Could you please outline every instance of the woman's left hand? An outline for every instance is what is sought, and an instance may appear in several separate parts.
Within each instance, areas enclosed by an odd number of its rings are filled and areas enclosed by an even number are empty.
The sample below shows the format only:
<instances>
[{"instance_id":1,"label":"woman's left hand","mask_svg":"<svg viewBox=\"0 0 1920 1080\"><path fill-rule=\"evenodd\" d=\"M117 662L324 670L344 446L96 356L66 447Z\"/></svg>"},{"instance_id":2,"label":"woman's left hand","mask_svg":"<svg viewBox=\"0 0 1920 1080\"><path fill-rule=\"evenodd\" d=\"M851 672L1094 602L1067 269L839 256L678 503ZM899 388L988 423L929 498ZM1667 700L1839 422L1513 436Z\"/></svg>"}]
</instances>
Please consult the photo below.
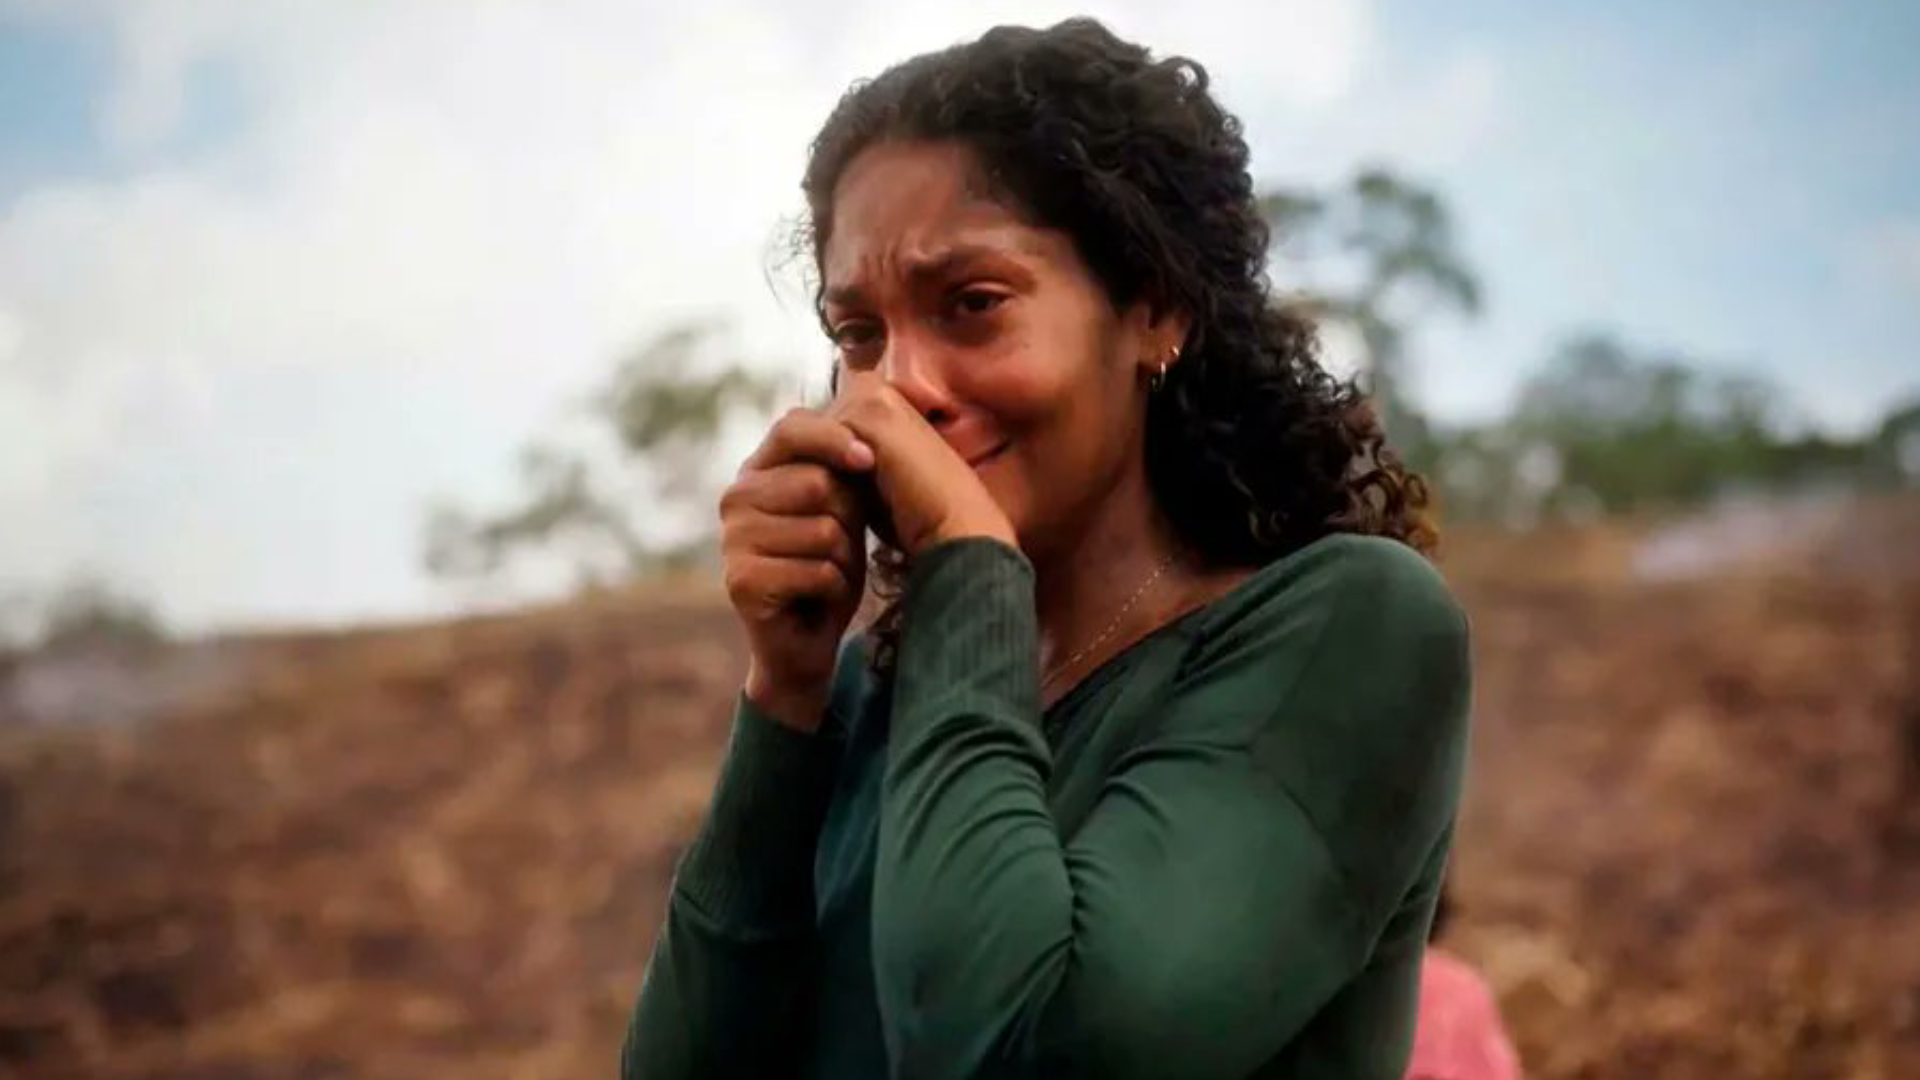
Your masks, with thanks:
<instances>
[{"instance_id":1,"label":"woman's left hand","mask_svg":"<svg viewBox=\"0 0 1920 1080\"><path fill-rule=\"evenodd\" d=\"M1013 527L971 466L953 449L908 400L875 372L846 373L826 414L845 424L875 451L876 465L872 473L899 547L910 555L943 541L972 536L991 537L1018 546Z\"/></svg>"}]
</instances>

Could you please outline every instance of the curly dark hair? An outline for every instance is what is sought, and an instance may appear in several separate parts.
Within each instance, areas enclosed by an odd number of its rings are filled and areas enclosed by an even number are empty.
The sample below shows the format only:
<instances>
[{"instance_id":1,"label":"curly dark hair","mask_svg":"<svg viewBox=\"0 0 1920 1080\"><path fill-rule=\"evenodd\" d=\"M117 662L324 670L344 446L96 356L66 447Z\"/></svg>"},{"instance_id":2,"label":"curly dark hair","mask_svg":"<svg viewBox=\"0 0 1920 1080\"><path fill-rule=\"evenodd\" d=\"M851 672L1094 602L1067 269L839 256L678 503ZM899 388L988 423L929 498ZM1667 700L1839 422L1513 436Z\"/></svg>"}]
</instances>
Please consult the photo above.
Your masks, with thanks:
<instances>
[{"instance_id":1,"label":"curly dark hair","mask_svg":"<svg viewBox=\"0 0 1920 1080\"><path fill-rule=\"evenodd\" d=\"M1090 19L1075 18L1046 29L997 27L976 40L907 60L846 92L814 141L803 185L809 212L806 232L818 270L833 227L833 190L859 151L883 140L954 140L973 150L999 197L1034 223L1065 232L1118 308L1142 300L1192 317L1181 361L1166 371L1164 387L1148 399L1145 450L1150 489L1185 547L1211 566L1258 566L1336 531L1390 537L1430 555L1436 542L1426 483L1398 461L1364 392L1321 368L1315 327L1303 314L1273 301L1266 274L1269 233L1256 201L1241 124L1210 95L1205 68L1186 57L1157 58ZM882 546L873 560L878 593L890 603L874 625L876 666L889 667L900 632L898 599L907 563L900 551Z\"/></svg>"}]
</instances>

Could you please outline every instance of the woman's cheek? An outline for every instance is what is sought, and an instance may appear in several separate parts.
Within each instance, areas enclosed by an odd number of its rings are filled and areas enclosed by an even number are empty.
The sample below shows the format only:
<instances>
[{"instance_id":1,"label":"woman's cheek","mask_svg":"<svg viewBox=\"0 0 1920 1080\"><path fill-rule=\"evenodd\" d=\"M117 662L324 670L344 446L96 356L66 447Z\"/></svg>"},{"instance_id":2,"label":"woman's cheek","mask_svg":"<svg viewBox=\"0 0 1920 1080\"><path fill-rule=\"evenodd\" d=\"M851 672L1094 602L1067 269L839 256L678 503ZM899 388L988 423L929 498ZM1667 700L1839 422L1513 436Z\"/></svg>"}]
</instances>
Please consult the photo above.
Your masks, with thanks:
<instances>
[{"instance_id":1,"label":"woman's cheek","mask_svg":"<svg viewBox=\"0 0 1920 1080\"><path fill-rule=\"evenodd\" d=\"M975 370L973 393L976 401L1009 427L1024 426L1043 421L1058 411L1065 390L1059 365L1053 363L1043 350L1025 347L1025 343L1018 343L987 358Z\"/></svg>"}]
</instances>

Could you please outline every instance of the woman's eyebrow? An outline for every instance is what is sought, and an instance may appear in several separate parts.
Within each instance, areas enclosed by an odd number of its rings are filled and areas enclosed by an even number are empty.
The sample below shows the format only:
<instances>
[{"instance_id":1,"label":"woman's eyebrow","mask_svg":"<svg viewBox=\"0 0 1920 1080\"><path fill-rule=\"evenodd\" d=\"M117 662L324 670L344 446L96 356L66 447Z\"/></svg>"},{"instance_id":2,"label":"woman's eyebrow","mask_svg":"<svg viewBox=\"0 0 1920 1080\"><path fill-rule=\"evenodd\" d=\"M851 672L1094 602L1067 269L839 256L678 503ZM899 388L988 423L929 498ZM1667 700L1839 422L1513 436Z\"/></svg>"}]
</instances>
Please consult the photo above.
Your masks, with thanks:
<instances>
[{"instance_id":1,"label":"woman's eyebrow","mask_svg":"<svg viewBox=\"0 0 1920 1080\"><path fill-rule=\"evenodd\" d=\"M844 284L840 285L829 285L823 290L822 297L825 305L840 307L856 307L865 305L865 294L857 284Z\"/></svg>"},{"instance_id":2,"label":"woman's eyebrow","mask_svg":"<svg viewBox=\"0 0 1920 1080\"><path fill-rule=\"evenodd\" d=\"M1004 255L996 249L974 245L952 247L910 263L907 272L908 281L918 284L949 277L973 263L990 260L1004 261Z\"/></svg>"},{"instance_id":3,"label":"woman's eyebrow","mask_svg":"<svg viewBox=\"0 0 1920 1080\"><path fill-rule=\"evenodd\" d=\"M905 275L912 288L921 289L957 275L975 264L989 262L1018 280L1025 281L1029 276L1014 257L1002 248L977 244L962 244L948 247L907 261ZM825 303L835 306L862 306L866 300L866 293L858 282L829 285L822 294Z\"/></svg>"}]
</instances>

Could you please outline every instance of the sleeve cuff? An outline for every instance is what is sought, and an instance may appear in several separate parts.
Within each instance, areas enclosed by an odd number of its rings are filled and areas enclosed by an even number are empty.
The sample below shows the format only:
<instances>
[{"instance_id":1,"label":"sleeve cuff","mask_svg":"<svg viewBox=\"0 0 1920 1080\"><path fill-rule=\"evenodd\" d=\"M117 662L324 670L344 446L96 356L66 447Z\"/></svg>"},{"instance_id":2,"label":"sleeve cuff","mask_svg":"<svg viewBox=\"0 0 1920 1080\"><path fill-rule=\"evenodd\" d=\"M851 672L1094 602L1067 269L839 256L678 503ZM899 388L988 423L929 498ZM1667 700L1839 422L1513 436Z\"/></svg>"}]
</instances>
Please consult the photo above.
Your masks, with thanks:
<instances>
[{"instance_id":1,"label":"sleeve cuff","mask_svg":"<svg viewBox=\"0 0 1920 1080\"><path fill-rule=\"evenodd\" d=\"M1021 551L995 538L967 538L939 544L917 556L905 587L902 632L894 712L895 736L910 735L917 723L960 709L1027 718L1037 726L1039 715L1038 631L1034 602L1034 571Z\"/></svg>"},{"instance_id":2,"label":"sleeve cuff","mask_svg":"<svg viewBox=\"0 0 1920 1080\"><path fill-rule=\"evenodd\" d=\"M825 735L797 732L768 716L742 694L737 700L730 743L705 823L682 861L676 879L676 890L718 926L749 936L788 934L810 927L813 921L813 865L819 832L832 792L842 743Z\"/></svg>"}]
</instances>

